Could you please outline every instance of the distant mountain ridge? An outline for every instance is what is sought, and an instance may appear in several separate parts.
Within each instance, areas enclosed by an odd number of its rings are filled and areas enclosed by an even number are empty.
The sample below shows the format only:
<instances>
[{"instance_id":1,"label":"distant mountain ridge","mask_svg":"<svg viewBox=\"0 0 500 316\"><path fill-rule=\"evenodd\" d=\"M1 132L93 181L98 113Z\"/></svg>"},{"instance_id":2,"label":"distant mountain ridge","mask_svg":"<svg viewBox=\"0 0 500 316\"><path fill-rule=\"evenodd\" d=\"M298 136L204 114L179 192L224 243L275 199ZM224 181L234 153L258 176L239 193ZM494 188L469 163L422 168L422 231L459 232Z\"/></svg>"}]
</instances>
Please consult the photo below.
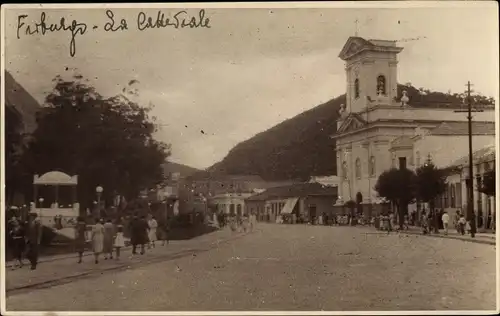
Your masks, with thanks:
<instances>
[{"instance_id":1,"label":"distant mountain ridge","mask_svg":"<svg viewBox=\"0 0 500 316\"><path fill-rule=\"evenodd\" d=\"M168 161L164 163L163 167L164 175L167 176L173 173L180 173L181 178L182 177L187 177L191 175L201 171L202 170L198 169L182 164Z\"/></svg>"},{"instance_id":2,"label":"distant mountain ridge","mask_svg":"<svg viewBox=\"0 0 500 316\"><path fill-rule=\"evenodd\" d=\"M284 121L233 147L223 160L208 168L207 171L220 174L258 175L269 181L274 181L295 179L306 180L311 176L336 175L335 142L329 137L336 132L336 122L338 118L340 105L346 103L346 95L344 94ZM412 107L424 107L433 108L437 107L450 108L465 107L462 95L430 91L422 88L418 89L409 84L404 85L398 85L398 96L402 96L402 91L406 90ZM475 97L475 104L494 104L493 98L481 97Z\"/></svg>"}]
</instances>

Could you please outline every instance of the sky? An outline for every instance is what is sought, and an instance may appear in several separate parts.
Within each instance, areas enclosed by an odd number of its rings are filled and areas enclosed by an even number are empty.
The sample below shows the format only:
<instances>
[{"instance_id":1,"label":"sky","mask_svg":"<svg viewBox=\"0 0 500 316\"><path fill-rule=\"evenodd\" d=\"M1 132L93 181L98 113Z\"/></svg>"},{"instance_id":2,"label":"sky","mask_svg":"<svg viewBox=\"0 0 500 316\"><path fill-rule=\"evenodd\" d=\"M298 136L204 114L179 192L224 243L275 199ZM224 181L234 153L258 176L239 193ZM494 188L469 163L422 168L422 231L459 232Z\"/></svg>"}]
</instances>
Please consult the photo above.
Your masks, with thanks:
<instances>
[{"instance_id":1,"label":"sky","mask_svg":"<svg viewBox=\"0 0 500 316\"><path fill-rule=\"evenodd\" d=\"M347 39L356 34L367 39L401 40L415 38L422 39L398 43L405 49L399 54L398 83L411 82L414 86L442 92L463 92L469 79L475 91L496 98L498 93L498 17L495 2L467 4L448 4L430 8L419 7L393 8L341 8L342 2L331 8L256 8L232 9L204 7L211 28L169 28L138 30L137 17L141 11L155 18L159 9L167 16L173 16L183 8L112 9L117 26L121 19L126 19L128 30L107 33L103 28L109 20L105 8L93 9L13 8L4 10L5 67L42 105L45 96L53 87L52 79L57 75L69 75L76 69L104 96L117 95L130 79L139 80L140 104L154 104L153 114L161 125L155 137L173 145L170 160L199 168L205 168L220 160L237 144L279 123L344 93L346 88L344 63L337 57ZM45 23L56 23L64 16L68 22L75 20L88 26L87 33L75 37L75 56L70 56L71 31L25 36L25 27L40 21L42 11L46 14ZM17 38L18 16L27 14L19 38ZM187 16L198 16L201 7L187 9Z\"/></svg>"}]
</instances>

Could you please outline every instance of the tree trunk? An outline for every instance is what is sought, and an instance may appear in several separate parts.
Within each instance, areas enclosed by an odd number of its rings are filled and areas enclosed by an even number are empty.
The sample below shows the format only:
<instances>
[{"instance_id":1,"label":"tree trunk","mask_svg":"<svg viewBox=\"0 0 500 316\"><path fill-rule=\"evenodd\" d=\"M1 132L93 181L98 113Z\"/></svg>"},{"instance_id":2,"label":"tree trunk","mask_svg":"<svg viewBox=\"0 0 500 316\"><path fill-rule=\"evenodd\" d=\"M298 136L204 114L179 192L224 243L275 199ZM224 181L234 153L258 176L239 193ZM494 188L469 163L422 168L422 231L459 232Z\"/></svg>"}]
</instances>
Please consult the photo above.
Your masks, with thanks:
<instances>
[{"instance_id":1,"label":"tree trunk","mask_svg":"<svg viewBox=\"0 0 500 316\"><path fill-rule=\"evenodd\" d=\"M398 215L399 229L402 230L404 229L404 217L407 206L407 203L401 202L399 202L398 205Z\"/></svg>"},{"instance_id":2,"label":"tree trunk","mask_svg":"<svg viewBox=\"0 0 500 316\"><path fill-rule=\"evenodd\" d=\"M436 211L434 205L434 200L431 200L429 203L429 208L430 206L432 216L434 229L434 233L439 233L439 226L438 217L436 213Z\"/></svg>"}]
</instances>

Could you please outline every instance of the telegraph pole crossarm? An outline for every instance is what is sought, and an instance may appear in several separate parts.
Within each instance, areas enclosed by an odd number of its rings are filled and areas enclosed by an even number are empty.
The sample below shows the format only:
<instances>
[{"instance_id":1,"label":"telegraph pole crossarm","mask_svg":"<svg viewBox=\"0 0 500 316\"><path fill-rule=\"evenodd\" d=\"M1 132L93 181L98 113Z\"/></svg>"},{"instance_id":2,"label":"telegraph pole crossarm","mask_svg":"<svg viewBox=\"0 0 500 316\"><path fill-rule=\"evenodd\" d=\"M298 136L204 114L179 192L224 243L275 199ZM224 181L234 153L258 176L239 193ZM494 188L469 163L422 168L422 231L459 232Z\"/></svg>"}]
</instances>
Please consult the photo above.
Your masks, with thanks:
<instances>
[{"instance_id":1,"label":"telegraph pole crossarm","mask_svg":"<svg viewBox=\"0 0 500 316\"><path fill-rule=\"evenodd\" d=\"M467 218L470 223L471 233L471 237L474 238L476 231L476 225L474 207L474 190L473 181L474 177L473 170L473 159L472 136L472 112L483 112L483 110L472 110L471 97L471 85L470 80L467 84L467 102L468 106L467 110L457 110L453 112L466 112L468 121L469 161L469 175L466 181L467 188L468 193L467 214Z\"/></svg>"}]
</instances>

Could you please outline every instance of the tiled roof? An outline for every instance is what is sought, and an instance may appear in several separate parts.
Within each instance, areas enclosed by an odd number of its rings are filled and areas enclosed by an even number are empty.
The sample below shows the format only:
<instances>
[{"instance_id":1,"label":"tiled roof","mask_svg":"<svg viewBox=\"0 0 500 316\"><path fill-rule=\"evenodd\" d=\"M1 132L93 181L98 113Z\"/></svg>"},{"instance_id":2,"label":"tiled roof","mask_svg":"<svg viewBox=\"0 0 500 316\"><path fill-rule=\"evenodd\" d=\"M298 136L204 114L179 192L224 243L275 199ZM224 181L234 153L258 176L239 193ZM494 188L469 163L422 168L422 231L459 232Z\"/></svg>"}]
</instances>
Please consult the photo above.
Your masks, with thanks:
<instances>
[{"instance_id":1,"label":"tiled roof","mask_svg":"<svg viewBox=\"0 0 500 316\"><path fill-rule=\"evenodd\" d=\"M8 71L4 71L5 81L5 103L6 107L11 107L15 109L22 117L22 118L26 133L32 133L36 128L36 115L40 107L39 103L16 81Z\"/></svg>"},{"instance_id":2,"label":"tiled roof","mask_svg":"<svg viewBox=\"0 0 500 316\"><path fill-rule=\"evenodd\" d=\"M444 122L432 130L429 131L429 135L468 135L468 122ZM495 122L472 122L472 135L495 135Z\"/></svg>"},{"instance_id":3,"label":"tiled roof","mask_svg":"<svg viewBox=\"0 0 500 316\"><path fill-rule=\"evenodd\" d=\"M253 201L263 201L271 199L275 199L297 197L318 196L316 195L327 196L337 196L337 188L323 185L319 183L301 183L288 186L270 188L263 192L259 194L253 195L246 200Z\"/></svg>"},{"instance_id":4,"label":"tiled roof","mask_svg":"<svg viewBox=\"0 0 500 316\"><path fill-rule=\"evenodd\" d=\"M476 164L484 162L487 162L495 160L495 145L491 145L476 151L474 152L473 153L473 163ZM469 157L468 155L459 159L452 163L450 167L458 167L468 165L469 161Z\"/></svg>"}]
</instances>

